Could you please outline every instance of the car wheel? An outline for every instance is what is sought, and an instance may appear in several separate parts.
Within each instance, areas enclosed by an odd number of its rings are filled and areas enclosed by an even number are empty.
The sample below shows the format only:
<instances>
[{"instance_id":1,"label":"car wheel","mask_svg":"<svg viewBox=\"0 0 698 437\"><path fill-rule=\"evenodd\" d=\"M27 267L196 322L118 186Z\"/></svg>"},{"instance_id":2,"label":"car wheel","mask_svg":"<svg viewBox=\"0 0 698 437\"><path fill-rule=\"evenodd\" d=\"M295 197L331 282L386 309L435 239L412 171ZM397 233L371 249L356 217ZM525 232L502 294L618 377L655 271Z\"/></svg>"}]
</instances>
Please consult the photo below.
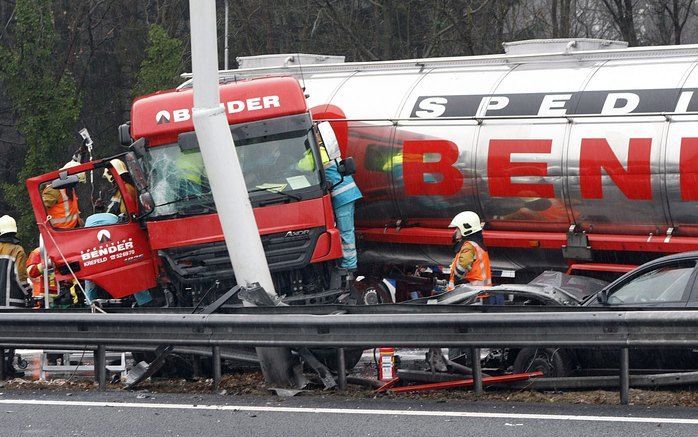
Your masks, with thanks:
<instances>
[{"instance_id":1,"label":"car wheel","mask_svg":"<svg viewBox=\"0 0 698 437\"><path fill-rule=\"evenodd\" d=\"M569 354L566 350L557 348L524 348L519 352L514 361L513 366L514 373L523 373L539 371L543 372L544 377L562 377L569 376L573 370L573 361Z\"/></svg>"}]
</instances>

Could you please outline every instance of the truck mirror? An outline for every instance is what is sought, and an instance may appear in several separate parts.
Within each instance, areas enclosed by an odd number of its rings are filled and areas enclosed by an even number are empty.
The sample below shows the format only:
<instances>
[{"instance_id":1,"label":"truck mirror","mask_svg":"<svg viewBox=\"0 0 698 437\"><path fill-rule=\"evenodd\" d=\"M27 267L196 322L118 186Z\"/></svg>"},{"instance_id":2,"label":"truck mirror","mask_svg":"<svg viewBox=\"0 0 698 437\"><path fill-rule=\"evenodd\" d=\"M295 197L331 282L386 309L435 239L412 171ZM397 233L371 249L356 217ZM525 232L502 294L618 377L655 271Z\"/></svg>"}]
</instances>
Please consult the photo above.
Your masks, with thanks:
<instances>
[{"instance_id":1,"label":"truck mirror","mask_svg":"<svg viewBox=\"0 0 698 437\"><path fill-rule=\"evenodd\" d=\"M141 192L147 190L148 186L148 183L146 178L134 152L129 152L124 156L124 160L133 181L138 191Z\"/></svg>"},{"instance_id":2,"label":"truck mirror","mask_svg":"<svg viewBox=\"0 0 698 437\"><path fill-rule=\"evenodd\" d=\"M139 198L139 202L143 213L141 216L142 217L151 213L155 208L155 204L151 194L149 192L145 192L140 194Z\"/></svg>"},{"instance_id":3,"label":"truck mirror","mask_svg":"<svg viewBox=\"0 0 698 437\"><path fill-rule=\"evenodd\" d=\"M138 158L143 158L146 154L146 142L145 138L141 138L131 144L130 148L135 154Z\"/></svg>"},{"instance_id":4,"label":"truck mirror","mask_svg":"<svg viewBox=\"0 0 698 437\"><path fill-rule=\"evenodd\" d=\"M78 175L67 175L67 172L61 172L60 177L56 179L51 182L51 186L55 189L61 189L73 187L77 185L79 181Z\"/></svg>"},{"instance_id":5,"label":"truck mirror","mask_svg":"<svg viewBox=\"0 0 698 437\"><path fill-rule=\"evenodd\" d=\"M336 159L340 157L340 151L338 141L333 129L329 122L325 121L318 123L317 127L321 137L322 141L330 159Z\"/></svg>"},{"instance_id":6,"label":"truck mirror","mask_svg":"<svg viewBox=\"0 0 698 437\"><path fill-rule=\"evenodd\" d=\"M198 139L195 132L188 132L184 133L178 135L178 144L181 151L199 150Z\"/></svg>"},{"instance_id":7,"label":"truck mirror","mask_svg":"<svg viewBox=\"0 0 698 437\"><path fill-rule=\"evenodd\" d=\"M130 122L128 122L123 124L118 127L118 135L119 141L122 146L129 146L134 141L130 135Z\"/></svg>"},{"instance_id":8,"label":"truck mirror","mask_svg":"<svg viewBox=\"0 0 698 437\"><path fill-rule=\"evenodd\" d=\"M345 177L355 174L356 169L354 161L352 157L348 157L338 163L338 170L341 175Z\"/></svg>"}]
</instances>

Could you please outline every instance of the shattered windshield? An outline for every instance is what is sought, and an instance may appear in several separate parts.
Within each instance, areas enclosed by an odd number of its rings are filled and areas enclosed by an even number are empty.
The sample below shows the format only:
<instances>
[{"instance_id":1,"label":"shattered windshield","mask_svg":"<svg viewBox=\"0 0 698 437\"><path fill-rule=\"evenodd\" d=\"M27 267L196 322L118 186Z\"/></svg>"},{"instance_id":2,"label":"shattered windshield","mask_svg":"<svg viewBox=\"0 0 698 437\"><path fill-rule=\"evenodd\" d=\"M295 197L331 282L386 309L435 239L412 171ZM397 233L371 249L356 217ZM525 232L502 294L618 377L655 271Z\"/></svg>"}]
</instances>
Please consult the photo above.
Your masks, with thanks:
<instances>
[{"instance_id":1,"label":"shattered windshield","mask_svg":"<svg viewBox=\"0 0 698 437\"><path fill-rule=\"evenodd\" d=\"M319 169L315 162L311 146L312 137L307 130L300 130L271 135L235 140L236 149L251 199L262 196L282 196L286 198L300 200L300 196L290 193L310 187L318 187L320 183ZM209 183L199 149L182 150L177 143L148 149L145 165L151 194L157 207L150 217L159 217L175 215L206 214L215 211Z\"/></svg>"}]
</instances>

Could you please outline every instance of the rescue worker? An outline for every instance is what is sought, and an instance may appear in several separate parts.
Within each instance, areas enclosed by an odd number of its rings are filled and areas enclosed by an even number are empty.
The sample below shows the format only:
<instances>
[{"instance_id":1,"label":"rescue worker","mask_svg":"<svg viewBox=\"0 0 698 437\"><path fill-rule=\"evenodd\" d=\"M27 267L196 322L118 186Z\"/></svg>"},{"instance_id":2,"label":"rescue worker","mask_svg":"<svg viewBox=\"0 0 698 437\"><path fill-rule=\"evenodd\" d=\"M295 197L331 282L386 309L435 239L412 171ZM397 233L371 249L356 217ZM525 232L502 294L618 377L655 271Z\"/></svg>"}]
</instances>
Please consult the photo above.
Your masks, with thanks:
<instances>
[{"instance_id":1,"label":"rescue worker","mask_svg":"<svg viewBox=\"0 0 698 437\"><path fill-rule=\"evenodd\" d=\"M341 236L343 257L339 267L348 270L347 281L351 281L357 268L357 254L355 240L354 222L355 202L363 197L351 174L343 177L339 172L337 161L341 160L341 153L337 139L329 123L324 122L318 124L320 146L326 176L334 188L331 193L332 201L336 224Z\"/></svg>"},{"instance_id":2,"label":"rescue worker","mask_svg":"<svg viewBox=\"0 0 698 437\"><path fill-rule=\"evenodd\" d=\"M27 275L32 285L33 295L36 306L41 308L45 292L43 275L46 268L45 267L42 260L40 248L38 247L31 251L27 259L26 266ZM49 268L48 272L49 286L49 293L50 305L54 301L57 296L57 290L55 276L53 269Z\"/></svg>"},{"instance_id":3,"label":"rescue worker","mask_svg":"<svg viewBox=\"0 0 698 437\"><path fill-rule=\"evenodd\" d=\"M72 229L82 225L78 203L78 197L74 187L58 189L54 189L49 183L42 191L42 199L48 215L51 216L50 223L54 228L63 229ZM80 165L80 163L71 160L60 169L64 170ZM84 172L77 174L79 183L86 183L86 176Z\"/></svg>"},{"instance_id":4,"label":"rescue worker","mask_svg":"<svg viewBox=\"0 0 698 437\"><path fill-rule=\"evenodd\" d=\"M26 307L30 297L30 290L27 282L26 267L26 254L16 237L17 231L16 221L11 216L5 215L0 218L0 307L9 308ZM3 364L6 377L23 376L23 372L17 372L12 364L14 357L14 349L10 349L6 356L6 360Z\"/></svg>"},{"instance_id":5,"label":"rescue worker","mask_svg":"<svg viewBox=\"0 0 698 437\"><path fill-rule=\"evenodd\" d=\"M126 214L127 212L126 204L124 201L124 197L114 179L109 169L107 167L104 171L103 176L107 181L113 184L115 190L106 209L106 212L116 215ZM125 195L135 200L137 197L137 191L130 174L124 162L118 159L112 159L110 163L117 173L123 180L125 188Z\"/></svg>"},{"instance_id":6,"label":"rescue worker","mask_svg":"<svg viewBox=\"0 0 698 437\"><path fill-rule=\"evenodd\" d=\"M489 254L482 238L482 225L479 217L475 212L467 211L457 214L449 224L449 228L455 228L453 239L455 256L450 268L450 277L447 290L452 291L457 284L466 282L472 285L487 286L492 286Z\"/></svg>"},{"instance_id":7,"label":"rescue worker","mask_svg":"<svg viewBox=\"0 0 698 437\"><path fill-rule=\"evenodd\" d=\"M16 235L17 231L16 221L10 215L5 215L0 218L0 307L26 307L27 299L30 295L29 286L27 282L26 265L27 256Z\"/></svg>"}]
</instances>

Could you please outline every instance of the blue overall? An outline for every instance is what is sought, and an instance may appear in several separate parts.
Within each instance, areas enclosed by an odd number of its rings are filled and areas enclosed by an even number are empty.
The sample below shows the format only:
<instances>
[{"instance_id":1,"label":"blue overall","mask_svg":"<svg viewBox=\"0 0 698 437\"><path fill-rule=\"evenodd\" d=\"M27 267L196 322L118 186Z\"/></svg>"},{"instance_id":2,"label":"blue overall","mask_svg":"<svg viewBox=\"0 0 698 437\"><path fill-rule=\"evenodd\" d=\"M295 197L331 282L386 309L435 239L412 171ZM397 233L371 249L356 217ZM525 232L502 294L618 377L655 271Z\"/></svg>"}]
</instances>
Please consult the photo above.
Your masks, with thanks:
<instances>
[{"instance_id":1,"label":"blue overall","mask_svg":"<svg viewBox=\"0 0 698 437\"><path fill-rule=\"evenodd\" d=\"M107 226L117 224L119 219L116 215L109 213L97 213L87 217L85 221L85 227ZM88 306L97 297L95 285L92 281L86 280L85 283L85 295ZM134 295L138 305L142 305L151 301L152 297L149 291L145 290Z\"/></svg>"},{"instance_id":2,"label":"blue overall","mask_svg":"<svg viewBox=\"0 0 698 437\"><path fill-rule=\"evenodd\" d=\"M362 195L352 176L345 176L343 181L339 185L335 186L331 194L335 220L341 236L343 257L340 267L352 270L357 269L357 256L354 227L354 213L355 209L354 205L355 201L362 198ZM329 181L334 185L338 183L342 178L334 161L330 161L325 167L325 172Z\"/></svg>"}]
</instances>

